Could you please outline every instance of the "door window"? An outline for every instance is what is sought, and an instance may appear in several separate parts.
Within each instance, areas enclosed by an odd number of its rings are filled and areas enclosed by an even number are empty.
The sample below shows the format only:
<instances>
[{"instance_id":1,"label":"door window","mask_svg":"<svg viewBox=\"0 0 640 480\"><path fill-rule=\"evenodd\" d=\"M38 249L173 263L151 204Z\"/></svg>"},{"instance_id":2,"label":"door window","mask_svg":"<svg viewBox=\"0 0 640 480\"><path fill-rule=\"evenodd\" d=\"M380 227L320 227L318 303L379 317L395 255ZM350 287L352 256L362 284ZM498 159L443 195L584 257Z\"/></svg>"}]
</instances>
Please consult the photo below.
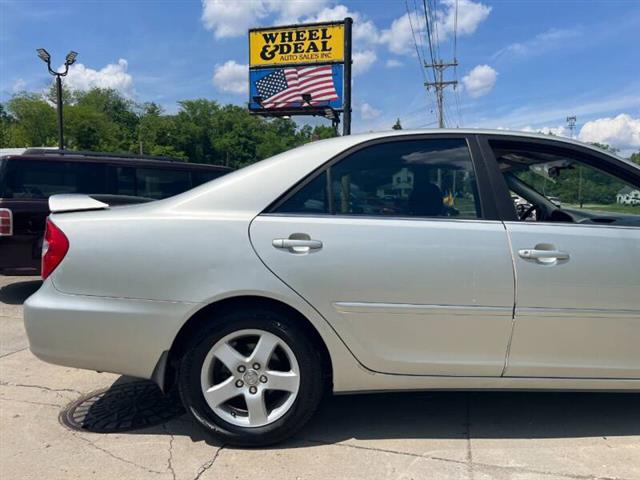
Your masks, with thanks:
<instances>
[{"instance_id":1,"label":"door window","mask_svg":"<svg viewBox=\"0 0 640 480\"><path fill-rule=\"evenodd\" d=\"M278 207L275 211L279 213L298 213L410 217L450 217L466 219L479 218L481 213L472 161L466 142L462 139L435 139L431 140L405 140L373 145L362 149L324 170Z\"/></svg>"},{"instance_id":2,"label":"door window","mask_svg":"<svg viewBox=\"0 0 640 480\"><path fill-rule=\"evenodd\" d=\"M546 221L572 223L629 224L640 226L640 186L632 184L607 171L607 164L600 162L601 167L597 168L581 161L570 150L542 151L533 146L529 149L521 147L508 147L497 144L493 146L500 167L510 191L519 219L523 221Z\"/></svg>"}]
</instances>

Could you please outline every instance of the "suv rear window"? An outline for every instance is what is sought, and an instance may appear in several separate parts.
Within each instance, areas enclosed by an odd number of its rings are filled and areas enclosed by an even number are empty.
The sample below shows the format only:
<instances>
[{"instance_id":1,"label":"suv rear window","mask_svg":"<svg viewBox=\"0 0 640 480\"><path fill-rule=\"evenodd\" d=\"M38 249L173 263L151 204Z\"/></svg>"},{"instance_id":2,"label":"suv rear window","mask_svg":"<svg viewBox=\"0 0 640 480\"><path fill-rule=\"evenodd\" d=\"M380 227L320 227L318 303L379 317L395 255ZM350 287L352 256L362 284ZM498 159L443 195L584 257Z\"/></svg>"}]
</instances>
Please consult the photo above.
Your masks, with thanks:
<instances>
[{"instance_id":1,"label":"suv rear window","mask_svg":"<svg viewBox=\"0 0 640 480\"><path fill-rule=\"evenodd\" d=\"M0 198L25 199L45 199L54 194L71 193L125 195L159 199L175 195L225 174L226 170L210 170L166 167L148 167L135 164L129 165L119 165L97 162L54 161L17 158L5 158L0 161Z\"/></svg>"},{"instance_id":2,"label":"suv rear window","mask_svg":"<svg viewBox=\"0 0 640 480\"><path fill-rule=\"evenodd\" d=\"M106 165L97 163L90 163L29 160L22 159L18 160L4 160L3 177L0 183L0 198L47 198L51 195L65 193L107 193Z\"/></svg>"}]
</instances>

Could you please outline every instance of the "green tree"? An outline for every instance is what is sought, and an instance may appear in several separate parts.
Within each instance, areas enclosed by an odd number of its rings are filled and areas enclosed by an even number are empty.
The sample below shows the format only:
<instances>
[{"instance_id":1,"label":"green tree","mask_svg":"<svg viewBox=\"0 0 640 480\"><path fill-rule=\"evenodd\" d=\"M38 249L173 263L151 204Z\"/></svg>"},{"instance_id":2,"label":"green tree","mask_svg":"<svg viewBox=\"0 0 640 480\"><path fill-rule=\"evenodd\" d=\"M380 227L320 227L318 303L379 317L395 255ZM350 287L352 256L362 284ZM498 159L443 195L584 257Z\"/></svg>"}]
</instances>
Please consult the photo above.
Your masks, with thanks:
<instances>
[{"instance_id":1,"label":"green tree","mask_svg":"<svg viewBox=\"0 0 640 480\"><path fill-rule=\"evenodd\" d=\"M397 118L397 120L393 126L392 127L393 130L401 130L402 128L401 123L399 118Z\"/></svg>"},{"instance_id":2,"label":"green tree","mask_svg":"<svg viewBox=\"0 0 640 480\"><path fill-rule=\"evenodd\" d=\"M51 146L56 144L57 130L55 109L37 93L20 93L12 97L7 104L7 110L15 122L9 126L8 134L10 146L19 147L36 147Z\"/></svg>"},{"instance_id":3,"label":"green tree","mask_svg":"<svg viewBox=\"0 0 640 480\"><path fill-rule=\"evenodd\" d=\"M634 153L630 156L630 160L635 163L639 165L640 165L640 151L635 153Z\"/></svg>"}]
</instances>

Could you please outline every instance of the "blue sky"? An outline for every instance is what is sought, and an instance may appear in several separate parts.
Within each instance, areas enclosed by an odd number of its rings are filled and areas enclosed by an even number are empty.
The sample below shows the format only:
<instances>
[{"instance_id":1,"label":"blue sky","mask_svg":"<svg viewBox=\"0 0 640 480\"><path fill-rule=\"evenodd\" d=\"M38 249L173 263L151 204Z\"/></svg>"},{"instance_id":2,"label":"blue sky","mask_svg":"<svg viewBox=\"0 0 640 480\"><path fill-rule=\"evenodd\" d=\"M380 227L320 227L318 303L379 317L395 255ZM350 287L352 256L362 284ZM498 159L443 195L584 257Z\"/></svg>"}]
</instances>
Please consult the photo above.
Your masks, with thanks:
<instances>
[{"instance_id":1,"label":"blue sky","mask_svg":"<svg viewBox=\"0 0 640 480\"><path fill-rule=\"evenodd\" d=\"M80 53L67 82L74 88L111 85L137 101L158 101L169 113L177 110L178 100L202 97L225 103L244 104L247 100L247 27L354 16L354 131L389 129L398 116L405 128L435 126L433 96L425 92L408 19L419 34L424 27L423 17L410 14L421 1L387 0L350 1L312 0L287 1L267 0L153 1L126 0L98 1L22 1L0 0L0 100L5 101L15 92L26 89L34 92L45 88L52 82L34 49L46 47L59 64L71 48ZM448 125L543 130L566 134L565 119L568 114L578 116L577 136L585 140L614 144L626 153L640 149L640 1L458 0L457 77L461 82L457 97L450 90L446 100ZM452 21L456 0L437 0L441 56L446 60L452 56Z\"/></svg>"}]
</instances>

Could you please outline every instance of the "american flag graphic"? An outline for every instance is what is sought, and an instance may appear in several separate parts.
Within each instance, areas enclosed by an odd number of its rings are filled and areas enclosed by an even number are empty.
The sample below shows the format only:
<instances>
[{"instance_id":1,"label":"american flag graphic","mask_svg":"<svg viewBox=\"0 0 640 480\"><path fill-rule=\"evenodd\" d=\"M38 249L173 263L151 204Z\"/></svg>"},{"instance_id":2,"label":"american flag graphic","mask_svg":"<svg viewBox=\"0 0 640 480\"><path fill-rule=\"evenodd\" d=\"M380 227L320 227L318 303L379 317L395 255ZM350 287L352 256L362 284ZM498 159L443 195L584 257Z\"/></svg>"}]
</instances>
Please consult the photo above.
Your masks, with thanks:
<instances>
[{"instance_id":1,"label":"american flag graphic","mask_svg":"<svg viewBox=\"0 0 640 480\"><path fill-rule=\"evenodd\" d=\"M331 64L326 66L317 66L280 69L256 81L256 89L263 100L261 104L265 108L284 108L301 104L303 100L302 94L311 94L311 105L317 105L338 99L333 77Z\"/></svg>"}]
</instances>

